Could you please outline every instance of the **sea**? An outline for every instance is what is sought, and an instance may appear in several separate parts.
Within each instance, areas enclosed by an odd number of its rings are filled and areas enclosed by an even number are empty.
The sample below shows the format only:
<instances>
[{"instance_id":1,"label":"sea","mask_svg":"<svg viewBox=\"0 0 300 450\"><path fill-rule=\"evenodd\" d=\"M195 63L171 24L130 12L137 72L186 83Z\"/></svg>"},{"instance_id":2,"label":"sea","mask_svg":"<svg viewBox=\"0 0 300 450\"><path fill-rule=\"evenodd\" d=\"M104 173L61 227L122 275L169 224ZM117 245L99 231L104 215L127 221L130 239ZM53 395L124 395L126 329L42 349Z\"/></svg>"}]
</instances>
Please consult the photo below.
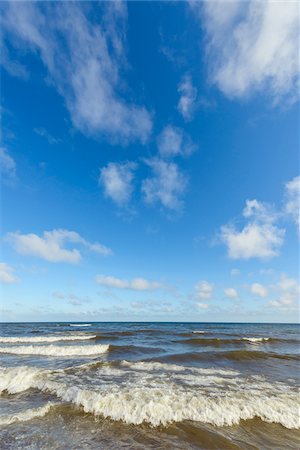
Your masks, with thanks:
<instances>
[{"instance_id":1,"label":"sea","mask_svg":"<svg viewBox=\"0 0 300 450\"><path fill-rule=\"evenodd\" d=\"M87 323L1 323L0 328L0 389L1 393L0 424L0 449L106 449L183 449L300 449L299 342L300 325L284 324L185 323Z\"/></svg>"}]
</instances>

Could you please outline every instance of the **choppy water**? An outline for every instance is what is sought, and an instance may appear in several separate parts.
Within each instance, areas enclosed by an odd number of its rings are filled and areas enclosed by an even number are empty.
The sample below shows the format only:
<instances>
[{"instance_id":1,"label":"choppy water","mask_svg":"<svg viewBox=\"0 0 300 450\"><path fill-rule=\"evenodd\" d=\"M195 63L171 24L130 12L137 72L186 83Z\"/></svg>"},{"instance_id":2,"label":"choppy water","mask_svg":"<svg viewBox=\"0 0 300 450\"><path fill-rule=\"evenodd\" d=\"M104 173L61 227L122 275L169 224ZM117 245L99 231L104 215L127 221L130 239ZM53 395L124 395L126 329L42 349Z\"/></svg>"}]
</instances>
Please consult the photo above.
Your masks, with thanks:
<instances>
[{"instance_id":1,"label":"choppy water","mask_svg":"<svg viewBox=\"0 0 300 450\"><path fill-rule=\"evenodd\" d=\"M1 409L0 416L0 436L2 449L230 449L300 449L299 372L299 350L300 338L298 325L161 323L21 323L23 324L1 324L0 343L1 366L0 371Z\"/></svg>"}]
</instances>

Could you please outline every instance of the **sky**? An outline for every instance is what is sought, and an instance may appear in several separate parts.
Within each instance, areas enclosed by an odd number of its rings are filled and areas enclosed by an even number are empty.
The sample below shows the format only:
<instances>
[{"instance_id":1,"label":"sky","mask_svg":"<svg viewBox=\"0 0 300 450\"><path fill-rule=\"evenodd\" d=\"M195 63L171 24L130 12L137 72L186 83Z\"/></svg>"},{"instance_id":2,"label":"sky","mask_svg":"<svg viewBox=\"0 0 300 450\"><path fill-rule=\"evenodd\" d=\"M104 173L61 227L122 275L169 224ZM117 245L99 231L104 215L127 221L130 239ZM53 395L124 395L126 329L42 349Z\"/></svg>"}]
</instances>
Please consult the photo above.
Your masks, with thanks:
<instances>
[{"instance_id":1,"label":"sky","mask_svg":"<svg viewBox=\"0 0 300 450\"><path fill-rule=\"evenodd\" d=\"M299 11L297 2L274 2L267 1L207 2L1 2L1 129L0 156L1 178L1 245L0 268L2 321L84 321L298 322L299 318L299 116Z\"/></svg>"}]
</instances>

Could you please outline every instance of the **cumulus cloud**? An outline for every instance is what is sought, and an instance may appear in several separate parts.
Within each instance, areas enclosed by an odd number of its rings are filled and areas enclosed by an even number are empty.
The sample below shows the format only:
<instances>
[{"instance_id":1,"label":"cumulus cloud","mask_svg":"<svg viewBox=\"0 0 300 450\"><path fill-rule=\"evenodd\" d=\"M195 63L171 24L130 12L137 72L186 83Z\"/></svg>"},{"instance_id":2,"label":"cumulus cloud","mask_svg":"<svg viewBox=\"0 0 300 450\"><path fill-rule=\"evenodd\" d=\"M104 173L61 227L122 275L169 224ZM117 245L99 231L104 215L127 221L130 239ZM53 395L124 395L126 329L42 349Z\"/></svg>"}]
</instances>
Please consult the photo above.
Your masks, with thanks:
<instances>
[{"instance_id":1,"label":"cumulus cloud","mask_svg":"<svg viewBox=\"0 0 300 450\"><path fill-rule=\"evenodd\" d=\"M152 170L153 176L145 179L142 185L142 192L144 195L145 202L150 204L159 203L165 208L173 211L180 210L183 204L181 198L181 197L185 190L187 183L187 179L176 164L172 162L168 162L154 157L153 159L145 161Z\"/></svg>"},{"instance_id":2,"label":"cumulus cloud","mask_svg":"<svg viewBox=\"0 0 300 450\"><path fill-rule=\"evenodd\" d=\"M224 289L224 293L227 298L236 299L239 297L237 290L234 288L231 287L229 288Z\"/></svg>"},{"instance_id":3,"label":"cumulus cloud","mask_svg":"<svg viewBox=\"0 0 300 450\"><path fill-rule=\"evenodd\" d=\"M286 200L285 209L285 213L289 215L293 220L297 226L300 234L300 176L298 176L293 178L293 179L286 183L285 188Z\"/></svg>"},{"instance_id":4,"label":"cumulus cloud","mask_svg":"<svg viewBox=\"0 0 300 450\"><path fill-rule=\"evenodd\" d=\"M179 155L184 156L188 156L194 151L195 147L190 138L182 129L169 125L167 125L162 131L158 137L157 141L159 153L162 158L171 158Z\"/></svg>"},{"instance_id":5,"label":"cumulus cloud","mask_svg":"<svg viewBox=\"0 0 300 450\"><path fill-rule=\"evenodd\" d=\"M96 275L96 282L102 286L119 289L125 289L137 291L148 291L166 288L162 283L155 281L150 281L143 278L135 278L131 280L121 279L112 276Z\"/></svg>"},{"instance_id":6,"label":"cumulus cloud","mask_svg":"<svg viewBox=\"0 0 300 450\"><path fill-rule=\"evenodd\" d=\"M2 147L0 147L0 172L1 178L6 184L10 185L14 183L16 179L16 164L14 160L9 154L6 148Z\"/></svg>"},{"instance_id":7,"label":"cumulus cloud","mask_svg":"<svg viewBox=\"0 0 300 450\"><path fill-rule=\"evenodd\" d=\"M2 262L0 262L0 281L1 283L10 284L15 283L19 281L17 277L13 274L14 270L11 266L6 263Z\"/></svg>"},{"instance_id":8,"label":"cumulus cloud","mask_svg":"<svg viewBox=\"0 0 300 450\"><path fill-rule=\"evenodd\" d=\"M250 289L251 293L262 298L266 298L268 295L268 289L261 284L259 283L253 283L250 287Z\"/></svg>"},{"instance_id":9,"label":"cumulus cloud","mask_svg":"<svg viewBox=\"0 0 300 450\"><path fill-rule=\"evenodd\" d=\"M213 288L214 290L213 284L210 283L204 280L202 280L197 283L195 287L195 295L196 299L200 300L207 299L211 299L213 295Z\"/></svg>"},{"instance_id":10,"label":"cumulus cloud","mask_svg":"<svg viewBox=\"0 0 300 450\"><path fill-rule=\"evenodd\" d=\"M99 243L91 243L80 236L77 232L60 229L56 229L52 231L45 231L41 237L34 233L26 234L21 234L18 232L7 234L6 239L18 253L37 257L50 262L63 262L75 264L81 260L81 252L76 248L64 248L68 244L76 244L84 246L89 250L104 255L108 255L112 254L112 250Z\"/></svg>"},{"instance_id":11,"label":"cumulus cloud","mask_svg":"<svg viewBox=\"0 0 300 450\"><path fill-rule=\"evenodd\" d=\"M96 137L101 134L107 136L112 140L124 143L134 140L144 143L149 137L152 127L152 120L148 111L143 107L131 102L127 102L124 82L121 77L121 69L126 68L125 31L127 20L127 11L125 2L104 2L92 17L91 11L84 3L44 2L8 2L1 5L2 18L1 27L6 40L22 54L25 49L39 56L47 70L49 79L63 97L70 114L74 126L84 133Z\"/></svg>"},{"instance_id":12,"label":"cumulus cloud","mask_svg":"<svg viewBox=\"0 0 300 450\"><path fill-rule=\"evenodd\" d=\"M227 247L229 257L233 259L248 259L252 258L267 259L278 255L280 247L283 243L285 233L284 229L280 228L273 223L278 216L273 212L271 207L256 200L247 200L243 213L244 218L250 220L241 230L237 230L232 224L222 226L220 236L222 241Z\"/></svg>"},{"instance_id":13,"label":"cumulus cloud","mask_svg":"<svg viewBox=\"0 0 300 450\"><path fill-rule=\"evenodd\" d=\"M287 275L282 275L280 280L275 287L278 291L277 298L269 302L269 306L281 309L297 309L297 302L299 301L300 293L300 287L299 282L295 279L285 276Z\"/></svg>"},{"instance_id":14,"label":"cumulus cloud","mask_svg":"<svg viewBox=\"0 0 300 450\"><path fill-rule=\"evenodd\" d=\"M197 93L197 89L193 85L191 77L189 75L185 75L178 86L178 93L180 94L180 98L178 103L177 108L180 113L186 121L191 120L195 110L196 106Z\"/></svg>"},{"instance_id":15,"label":"cumulus cloud","mask_svg":"<svg viewBox=\"0 0 300 450\"><path fill-rule=\"evenodd\" d=\"M125 206L129 203L134 189L133 183L134 177L134 171L137 166L135 163L129 162L124 163L110 163L106 166L100 169L100 176L99 180L104 189L105 196L109 198L114 202L120 207Z\"/></svg>"},{"instance_id":16,"label":"cumulus cloud","mask_svg":"<svg viewBox=\"0 0 300 450\"><path fill-rule=\"evenodd\" d=\"M200 16L207 35L206 46L210 71L210 80L227 96L231 98L242 98L247 97L256 92L268 93L275 104L284 98L288 98L291 101L296 101L299 95L299 15L298 2L274 1L270 0L260 1L251 0L247 1L226 2L226 9L222 1L206 2L191 2L192 9Z\"/></svg>"}]
</instances>

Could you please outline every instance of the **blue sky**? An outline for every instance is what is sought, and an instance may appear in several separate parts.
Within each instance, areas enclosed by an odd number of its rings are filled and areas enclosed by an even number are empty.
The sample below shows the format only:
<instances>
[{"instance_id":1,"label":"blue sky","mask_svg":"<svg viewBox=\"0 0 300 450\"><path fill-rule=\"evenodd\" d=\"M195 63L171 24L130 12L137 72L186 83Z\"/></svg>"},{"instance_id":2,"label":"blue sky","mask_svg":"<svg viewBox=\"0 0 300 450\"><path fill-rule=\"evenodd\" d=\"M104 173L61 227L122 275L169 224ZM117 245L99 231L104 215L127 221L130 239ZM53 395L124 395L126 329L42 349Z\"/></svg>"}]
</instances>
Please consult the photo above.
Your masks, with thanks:
<instances>
[{"instance_id":1,"label":"blue sky","mask_svg":"<svg viewBox=\"0 0 300 450\"><path fill-rule=\"evenodd\" d=\"M296 3L250 2L214 2L72 2L2 3L1 135L2 229L0 273L3 321L93 321L119 320L200 321L257 321L294 322L298 320L299 278L299 47L299 14Z\"/></svg>"}]
</instances>

